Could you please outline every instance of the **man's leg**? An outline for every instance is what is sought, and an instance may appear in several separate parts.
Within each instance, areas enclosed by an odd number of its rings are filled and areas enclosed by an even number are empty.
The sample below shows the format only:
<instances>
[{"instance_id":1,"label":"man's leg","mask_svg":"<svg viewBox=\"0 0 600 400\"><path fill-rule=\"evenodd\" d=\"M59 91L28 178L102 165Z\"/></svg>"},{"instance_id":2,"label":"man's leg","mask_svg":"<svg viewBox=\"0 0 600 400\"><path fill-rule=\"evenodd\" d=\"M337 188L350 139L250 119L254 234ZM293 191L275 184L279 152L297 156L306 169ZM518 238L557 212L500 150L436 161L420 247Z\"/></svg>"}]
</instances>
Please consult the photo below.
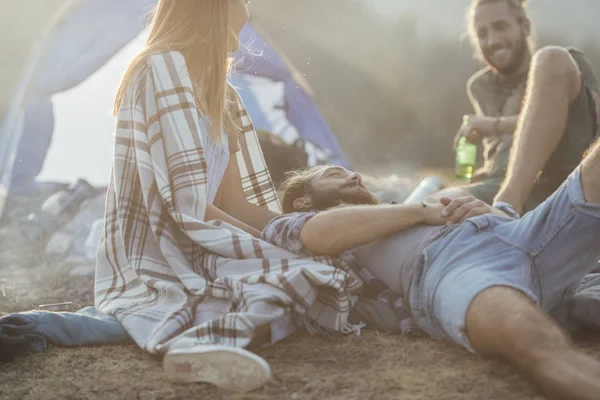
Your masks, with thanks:
<instances>
[{"instance_id":1,"label":"man's leg","mask_svg":"<svg viewBox=\"0 0 600 400\"><path fill-rule=\"evenodd\" d=\"M563 135L568 119L569 106L577 97L582 89L581 77L578 66L567 50L557 47L547 47L538 51L533 57L523 109L517 128L506 178L496 198L497 201L503 201L513 205L519 211L523 211L523 207L538 175L543 169L558 145Z\"/></svg>"},{"instance_id":2,"label":"man's leg","mask_svg":"<svg viewBox=\"0 0 600 400\"><path fill-rule=\"evenodd\" d=\"M497 286L485 290L475 297L468 310L466 318L466 329L468 338L475 349L483 354L502 358L515 364L528 374L547 396L552 399L591 400L600 398L600 362L575 349L567 335L543 312L536 307L527 296L512 288Z\"/></svg>"},{"instance_id":3,"label":"man's leg","mask_svg":"<svg viewBox=\"0 0 600 400\"><path fill-rule=\"evenodd\" d=\"M584 194L584 197L587 202L600 204L600 140L597 140L590 148L581 164L581 182Z\"/></svg>"},{"instance_id":4,"label":"man's leg","mask_svg":"<svg viewBox=\"0 0 600 400\"><path fill-rule=\"evenodd\" d=\"M484 291L475 297L467 311L466 322L467 335L475 349L485 354L501 357L516 364L529 374L549 396L567 399L600 399L600 363L575 349L566 335L540 310L523 294L511 288L497 286ZM600 204L600 140L594 144L581 164L580 177L585 202ZM555 235L553 244L568 246L564 238ZM582 249L582 251L597 252L596 248ZM595 236L595 230L591 230L584 235ZM576 231L570 230L568 236L577 235ZM594 246L593 240L585 246ZM547 280L553 280L553 276L547 275ZM572 249L562 249L568 254ZM538 263L545 262L539 258ZM552 273L550 268L546 273ZM589 220L595 219L590 215Z\"/></svg>"},{"instance_id":5,"label":"man's leg","mask_svg":"<svg viewBox=\"0 0 600 400\"><path fill-rule=\"evenodd\" d=\"M594 293L600 285L600 273L595 277L586 285L580 287L581 291L575 295L571 302L571 316L588 326L600 331L600 318L596 318L598 315L598 297ZM587 201L595 203L600 203L600 183L598 177L600 173L600 139L590 150L581 165L581 183L583 187L583 193Z\"/></svg>"}]
</instances>

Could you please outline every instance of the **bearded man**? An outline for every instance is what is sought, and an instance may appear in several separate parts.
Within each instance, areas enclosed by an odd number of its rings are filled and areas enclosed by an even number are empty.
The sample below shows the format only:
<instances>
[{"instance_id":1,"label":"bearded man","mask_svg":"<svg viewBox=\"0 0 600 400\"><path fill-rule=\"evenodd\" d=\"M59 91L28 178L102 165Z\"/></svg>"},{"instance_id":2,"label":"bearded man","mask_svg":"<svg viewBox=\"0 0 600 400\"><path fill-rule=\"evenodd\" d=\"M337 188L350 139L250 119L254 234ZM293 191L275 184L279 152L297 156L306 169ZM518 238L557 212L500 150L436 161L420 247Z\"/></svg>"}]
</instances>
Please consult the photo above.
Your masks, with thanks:
<instances>
[{"instance_id":1,"label":"bearded man","mask_svg":"<svg viewBox=\"0 0 600 400\"><path fill-rule=\"evenodd\" d=\"M395 309L402 325L407 328L412 324L433 338L447 339L470 350L509 361L526 373L551 398L575 400L600 399L600 363L575 348L569 338L548 315L571 298L583 276L591 271L600 258L600 142L599 140L581 164L549 199L521 218L515 209L506 205L503 212L471 197L462 197L459 188L456 199L443 198L439 201L413 205L378 205L374 195L362 184L361 175L336 166L321 166L292 175L283 185L282 207L285 214L269 221L262 234L263 239L302 256L327 256L341 258L348 274L360 277L369 291Z\"/></svg>"},{"instance_id":2,"label":"bearded man","mask_svg":"<svg viewBox=\"0 0 600 400\"><path fill-rule=\"evenodd\" d=\"M455 144L463 135L472 143L483 145L483 167L475 173L472 184L463 187L474 196L490 204L495 201L509 203L519 212L532 209L554 192L579 163L584 152L593 142L597 134L600 103L600 96L591 65L582 52L572 48L546 47L534 52L531 40L532 26L525 9L525 0L473 0L467 15L469 33L478 56L487 66L472 76L467 85L467 92L476 114L466 116L457 134Z\"/></svg>"}]
</instances>

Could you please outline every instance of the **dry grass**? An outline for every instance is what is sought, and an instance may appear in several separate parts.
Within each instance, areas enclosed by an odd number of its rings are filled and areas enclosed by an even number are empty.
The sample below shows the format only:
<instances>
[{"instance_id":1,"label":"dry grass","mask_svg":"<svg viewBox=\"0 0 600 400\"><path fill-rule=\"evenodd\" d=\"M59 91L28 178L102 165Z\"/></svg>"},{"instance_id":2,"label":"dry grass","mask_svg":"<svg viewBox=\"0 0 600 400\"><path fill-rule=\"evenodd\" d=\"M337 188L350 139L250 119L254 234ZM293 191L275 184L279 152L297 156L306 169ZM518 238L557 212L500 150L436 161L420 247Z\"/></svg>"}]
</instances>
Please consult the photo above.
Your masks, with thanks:
<instances>
[{"instance_id":1,"label":"dry grass","mask_svg":"<svg viewBox=\"0 0 600 400\"><path fill-rule=\"evenodd\" d=\"M141 351L135 346L117 346L73 349L53 348L46 353L33 355L9 364L0 365L0 398L29 400L70 399L275 399L477 399L541 399L527 382L502 363L483 359L447 343L425 339L409 339L374 331L364 331L360 337L312 337L306 334L298 334L275 346L255 350L270 363L278 381L254 393L236 394L199 384L179 384L169 381L162 373L160 361ZM76 308L92 304L92 281L88 278L72 278L68 276L70 265L46 265L34 250L13 245L2 247L0 255L0 314L30 309L36 305L50 302L73 301ZM13 213L0 230L0 242L21 243L17 232L19 213ZM589 352L600 357L600 345L587 345Z\"/></svg>"}]
</instances>

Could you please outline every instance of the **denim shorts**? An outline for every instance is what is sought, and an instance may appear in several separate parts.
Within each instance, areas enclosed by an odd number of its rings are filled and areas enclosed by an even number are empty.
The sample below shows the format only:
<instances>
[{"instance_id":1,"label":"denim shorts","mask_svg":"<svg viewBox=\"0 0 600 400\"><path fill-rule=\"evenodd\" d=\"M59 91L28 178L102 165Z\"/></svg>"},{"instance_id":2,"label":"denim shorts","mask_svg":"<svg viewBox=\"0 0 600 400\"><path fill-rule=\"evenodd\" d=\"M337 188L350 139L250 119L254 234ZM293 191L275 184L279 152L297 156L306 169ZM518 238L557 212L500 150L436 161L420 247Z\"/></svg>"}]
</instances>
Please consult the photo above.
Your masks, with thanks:
<instances>
[{"instance_id":1,"label":"denim shorts","mask_svg":"<svg viewBox=\"0 0 600 400\"><path fill-rule=\"evenodd\" d=\"M580 170L578 167L551 197L518 220L494 215L482 215L472 218L457 226L454 230L425 249L421 266L415 271L410 291L410 306L413 317L417 325L432 337L449 339L474 352L472 346L465 334L466 313L472 301L479 293L493 286L504 286L513 288L525 294L544 311L551 312L572 296L583 276L595 269L600 256L600 204L585 203L581 182Z\"/></svg>"}]
</instances>

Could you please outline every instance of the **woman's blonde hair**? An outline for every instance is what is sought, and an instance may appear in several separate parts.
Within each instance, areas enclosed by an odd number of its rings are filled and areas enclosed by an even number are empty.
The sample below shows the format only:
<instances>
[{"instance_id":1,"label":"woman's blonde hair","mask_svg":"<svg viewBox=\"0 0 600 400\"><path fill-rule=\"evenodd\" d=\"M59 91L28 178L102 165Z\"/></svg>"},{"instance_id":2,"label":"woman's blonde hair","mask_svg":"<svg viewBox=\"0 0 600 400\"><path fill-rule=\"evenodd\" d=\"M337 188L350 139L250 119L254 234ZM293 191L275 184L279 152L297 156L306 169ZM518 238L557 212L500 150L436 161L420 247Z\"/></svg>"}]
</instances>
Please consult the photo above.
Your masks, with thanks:
<instances>
[{"instance_id":1,"label":"woman's blonde hair","mask_svg":"<svg viewBox=\"0 0 600 400\"><path fill-rule=\"evenodd\" d=\"M142 49L130 63L122 79L115 98L113 113L117 115L128 89L146 67L150 54L174 50L183 53L192 82L197 106L210 117L212 128L210 135L213 142L218 143L222 141L221 132L223 128L236 128L233 117L226 104L230 101L227 79L231 69L231 61L229 55L231 35L228 28L229 0L159 0L153 12L148 36Z\"/></svg>"}]
</instances>

